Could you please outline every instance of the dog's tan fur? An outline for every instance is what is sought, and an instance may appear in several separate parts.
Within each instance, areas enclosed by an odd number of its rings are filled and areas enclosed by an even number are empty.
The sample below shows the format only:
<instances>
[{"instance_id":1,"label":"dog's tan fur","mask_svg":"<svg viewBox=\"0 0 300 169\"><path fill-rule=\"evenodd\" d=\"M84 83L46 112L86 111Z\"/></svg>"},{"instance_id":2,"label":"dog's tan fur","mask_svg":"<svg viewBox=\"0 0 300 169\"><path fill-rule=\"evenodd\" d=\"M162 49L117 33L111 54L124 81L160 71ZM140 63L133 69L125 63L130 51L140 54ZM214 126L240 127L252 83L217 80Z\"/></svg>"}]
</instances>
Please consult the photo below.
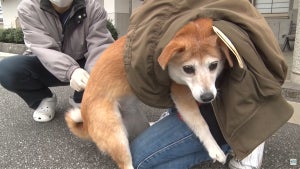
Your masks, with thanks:
<instances>
[{"instance_id":1,"label":"dog's tan fur","mask_svg":"<svg viewBox=\"0 0 300 169\"><path fill-rule=\"evenodd\" d=\"M118 107L118 103L120 99L133 95L130 87L127 81L123 61L123 50L126 37L122 37L105 50L95 65L86 88L81 106L81 119L79 109L70 110L67 114L65 118L69 128L76 136L94 141L101 150L109 154L121 169L133 169L132 162L126 130L122 122L122 118ZM173 67L181 69L182 63L194 59L200 62L209 54L210 57L217 57L220 61L224 54L229 60L229 64L232 65L227 47L218 40L216 35L212 32L212 21L209 19L199 19L188 24L181 29L164 49L158 60L163 69ZM225 163L226 157L215 141L211 134L205 121L199 111L197 103L190 89L186 85L177 83L175 79L171 87L171 95L183 119L199 138L207 149L210 155L213 159ZM205 79L203 84L207 83L211 79Z\"/></svg>"}]
</instances>

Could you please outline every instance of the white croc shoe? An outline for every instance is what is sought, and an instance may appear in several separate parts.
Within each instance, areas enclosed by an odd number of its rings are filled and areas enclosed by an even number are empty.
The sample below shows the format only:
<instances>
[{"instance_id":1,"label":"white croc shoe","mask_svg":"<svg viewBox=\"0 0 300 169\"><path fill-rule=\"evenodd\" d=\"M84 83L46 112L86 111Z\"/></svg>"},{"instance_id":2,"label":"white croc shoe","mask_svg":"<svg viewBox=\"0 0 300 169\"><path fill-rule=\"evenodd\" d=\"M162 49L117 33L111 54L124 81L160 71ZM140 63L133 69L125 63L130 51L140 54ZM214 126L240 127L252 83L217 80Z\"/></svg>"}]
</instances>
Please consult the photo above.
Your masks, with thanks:
<instances>
[{"instance_id":1,"label":"white croc shoe","mask_svg":"<svg viewBox=\"0 0 300 169\"><path fill-rule=\"evenodd\" d=\"M55 108L57 103L57 99L55 94L52 94L54 95L50 98L44 98L41 102L37 109L34 111L33 115L33 119L38 122L47 122L53 119L55 114Z\"/></svg>"},{"instance_id":2,"label":"white croc shoe","mask_svg":"<svg viewBox=\"0 0 300 169\"><path fill-rule=\"evenodd\" d=\"M264 146L265 142L263 142L256 148L252 151L252 153L247 156L247 157L240 161L238 161L235 159L234 158L229 161L229 165L228 163L230 169L260 169L262 164L263 154L264 150Z\"/></svg>"}]
</instances>

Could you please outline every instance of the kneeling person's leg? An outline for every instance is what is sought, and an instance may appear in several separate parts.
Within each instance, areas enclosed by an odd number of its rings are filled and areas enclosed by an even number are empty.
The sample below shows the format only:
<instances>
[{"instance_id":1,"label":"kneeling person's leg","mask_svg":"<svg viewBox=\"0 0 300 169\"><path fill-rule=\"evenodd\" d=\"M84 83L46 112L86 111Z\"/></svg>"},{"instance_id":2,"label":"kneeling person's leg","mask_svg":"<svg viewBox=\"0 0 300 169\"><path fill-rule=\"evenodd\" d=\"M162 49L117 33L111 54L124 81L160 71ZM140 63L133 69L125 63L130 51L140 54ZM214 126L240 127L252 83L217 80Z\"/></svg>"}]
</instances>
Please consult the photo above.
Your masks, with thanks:
<instances>
[{"instance_id":1,"label":"kneeling person's leg","mask_svg":"<svg viewBox=\"0 0 300 169\"><path fill-rule=\"evenodd\" d=\"M133 141L131 144L131 151L133 158L133 163L135 168L141 169L152 168L150 169L157 168L170 168L175 169L188 168L200 163L204 161L211 160L206 150L199 140L183 121L179 119L177 113L172 113L150 127L135 139ZM229 146L221 146L224 151L229 151Z\"/></svg>"}]
</instances>

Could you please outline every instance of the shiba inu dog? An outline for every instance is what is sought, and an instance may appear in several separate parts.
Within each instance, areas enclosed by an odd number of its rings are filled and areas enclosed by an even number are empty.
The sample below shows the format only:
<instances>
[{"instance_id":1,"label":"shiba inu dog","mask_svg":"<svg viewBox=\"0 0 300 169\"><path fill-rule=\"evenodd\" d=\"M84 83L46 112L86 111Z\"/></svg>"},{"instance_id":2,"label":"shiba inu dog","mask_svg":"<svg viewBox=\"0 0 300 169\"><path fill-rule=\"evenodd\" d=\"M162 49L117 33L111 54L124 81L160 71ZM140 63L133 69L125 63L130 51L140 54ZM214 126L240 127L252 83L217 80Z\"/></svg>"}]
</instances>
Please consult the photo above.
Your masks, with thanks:
<instances>
[{"instance_id":1,"label":"shiba inu dog","mask_svg":"<svg viewBox=\"0 0 300 169\"><path fill-rule=\"evenodd\" d=\"M216 97L217 93L215 85L216 79L223 69L227 59L228 64L232 66L232 60L230 59L229 50L225 44L220 40L213 30L212 20L207 18L200 18L187 24L179 30L171 41L167 44L158 58L158 62L162 69L167 69L172 80L171 89L171 96L183 120L190 128L200 140L206 148L211 158L225 164L226 159L225 155L216 142L211 134L207 124L199 112L198 103L209 103ZM109 154L121 169L133 169L132 161L126 129L122 121L122 117L118 105L120 100L130 97L135 97L127 81L123 60L123 50L125 43L126 35L118 40L103 52L96 64L92 72L84 94L81 109L73 109L66 113L65 119L70 130L77 136L81 138L90 139L95 142L99 149Z\"/></svg>"}]
</instances>

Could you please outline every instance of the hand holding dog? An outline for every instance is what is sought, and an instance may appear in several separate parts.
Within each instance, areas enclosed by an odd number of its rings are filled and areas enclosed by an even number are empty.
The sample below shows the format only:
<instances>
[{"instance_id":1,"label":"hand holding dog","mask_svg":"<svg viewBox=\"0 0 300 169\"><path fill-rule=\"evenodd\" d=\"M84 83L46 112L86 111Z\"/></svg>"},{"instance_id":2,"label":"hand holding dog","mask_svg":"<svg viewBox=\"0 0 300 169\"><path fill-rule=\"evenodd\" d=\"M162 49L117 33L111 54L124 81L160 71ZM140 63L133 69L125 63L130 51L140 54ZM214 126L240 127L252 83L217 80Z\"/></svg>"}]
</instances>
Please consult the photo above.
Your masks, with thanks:
<instances>
[{"instance_id":1,"label":"hand holding dog","mask_svg":"<svg viewBox=\"0 0 300 169\"><path fill-rule=\"evenodd\" d=\"M70 83L70 87L75 90L79 92L80 91L84 90L86 86L90 75L89 74L87 71L81 68L77 68L79 69L76 69L73 73L71 77Z\"/></svg>"}]
</instances>

